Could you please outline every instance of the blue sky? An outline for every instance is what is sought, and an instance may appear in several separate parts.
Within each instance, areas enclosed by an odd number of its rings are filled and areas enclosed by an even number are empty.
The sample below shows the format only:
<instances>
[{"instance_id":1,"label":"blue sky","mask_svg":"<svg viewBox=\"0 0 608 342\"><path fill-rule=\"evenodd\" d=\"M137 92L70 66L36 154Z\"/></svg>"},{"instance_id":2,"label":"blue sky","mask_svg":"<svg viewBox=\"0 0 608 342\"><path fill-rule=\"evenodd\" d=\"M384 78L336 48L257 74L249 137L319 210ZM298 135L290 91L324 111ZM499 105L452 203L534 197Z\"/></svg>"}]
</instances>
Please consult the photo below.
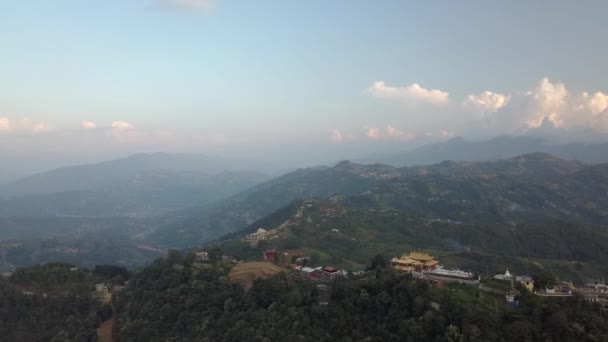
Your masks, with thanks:
<instances>
[{"instance_id":1,"label":"blue sky","mask_svg":"<svg viewBox=\"0 0 608 342\"><path fill-rule=\"evenodd\" d=\"M576 137L579 131L602 139L608 131L608 102L606 25L607 1L511 1L486 3L478 1L363 1L81 0L0 0L0 155L24 158L43 153L73 162L149 150L248 154L282 146L312 146L312 153L335 150L334 156L391 143L402 146L450 138L456 135L478 138L495 135L540 132Z\"/></svg>"}]
</instances>

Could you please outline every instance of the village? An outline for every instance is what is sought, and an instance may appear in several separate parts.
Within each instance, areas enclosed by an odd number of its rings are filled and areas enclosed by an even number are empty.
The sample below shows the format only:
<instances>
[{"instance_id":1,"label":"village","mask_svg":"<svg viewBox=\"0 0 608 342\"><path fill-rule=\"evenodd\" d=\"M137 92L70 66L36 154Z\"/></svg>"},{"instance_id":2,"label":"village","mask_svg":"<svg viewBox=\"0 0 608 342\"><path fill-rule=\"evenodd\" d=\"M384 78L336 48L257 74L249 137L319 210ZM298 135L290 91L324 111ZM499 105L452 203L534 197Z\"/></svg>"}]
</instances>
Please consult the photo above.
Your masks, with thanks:
<instances>
[{"instance_id":1,"label":"village","mask_svg":"<svg viewBox=\"0 0 608 342\"><path fill-rule=\"evenodd\" d=\"M471 272L443 267L433 256L428 253L420 251L413 251L391 259L388 266L396 271L411 274L412 278L435 283L454 283L474 287L482 291L504 296L506 304L510 306L517 306L522 291L526 291L537 296L550 298L571 297L579 295L589 302L599 303L604 306L608 305L608 284L604 281L592 281L576 286L571 282L557 281L554 285L542 288L536 288L534 280L531 276L512 274L508 269L503 273L482 279L482 277ZM318 265L312 261L310 257L299 253L293 255L288 251L280 251L276 249L269 249L261 252L261 258L264 262L281 267L293 281L310 281L318 283L320 289L327 290L333 281L353 277L368 277L374 275L374 270L360 271L354 271L342 269L329 265ZM198 262L209 262L209 252L202 251L195 254ZM223 259L236 264L242 262L224 255Z\"/></svg>"}]
</instances>

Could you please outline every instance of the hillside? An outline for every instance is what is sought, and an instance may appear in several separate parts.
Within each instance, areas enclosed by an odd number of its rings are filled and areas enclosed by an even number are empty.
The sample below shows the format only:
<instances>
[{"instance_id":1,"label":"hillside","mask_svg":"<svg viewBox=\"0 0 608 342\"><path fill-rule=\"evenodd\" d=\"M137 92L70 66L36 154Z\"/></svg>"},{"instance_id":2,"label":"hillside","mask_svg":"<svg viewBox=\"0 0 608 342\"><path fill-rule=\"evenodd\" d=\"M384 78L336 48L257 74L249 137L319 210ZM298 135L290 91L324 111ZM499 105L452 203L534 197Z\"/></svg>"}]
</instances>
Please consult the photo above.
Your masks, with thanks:
<instances>
[{"instance_id":1,"label":"hillside","mask_svg":"<svg viewBox=\"0 0 608 342\"><path fill-rule=\"evenodd\" d=\"M224 237L221 242L226 253L240 259L255 260L260 258L263 250L297 251L318 260L320 264L327 264L349 269L362 269L375 255L382 254L389 258L400 255L407 251L420 249L430 251L448 266L464 268L477 273L490 276L508 269L530 275L545 267L565 279L583 282L589 277L599 277L608 272L608 226L585 226L563 221L548 221L540 223L522 223L515 226L500 222L481 224L426 217L393 209L387 209L363 195L350 196L336 196L326 200L311 200L299 201L258 221L242 232ZM255 247L248 236L261 227L268 231L264 236L257 238Z\"/></svg>"},{"instance_id":2,"label":"hillside","mask_svg":"<svg viewBox=\"0 0 608 342\"><path fill-rule=\"evenodd\" d=\"M488 224L506 226L515 226L521 223L540 223L553 219L567 220L584 224L604 224L608 217L608 198L602 190L606 185L605 165L588 166L579 162L563 160L546 154L535 153L510 159L491 162L444 162L430 166L396 168L380 164L364 165L347 162L342 162L333 167L301 169L257 186L230 198L218 205L195 209L165 218L160 227L152 236L157 242L174 246L189 246L211 240L221 235L237 231L298 199L312 197L327 198L338 194L350 196L357 195L356 200L371 206L429 219L446 219L479 225ZM588 179L590 171L596 180L592 185ZM582 191L593 186L596 191Z\"/></svg>"}]
</instances>

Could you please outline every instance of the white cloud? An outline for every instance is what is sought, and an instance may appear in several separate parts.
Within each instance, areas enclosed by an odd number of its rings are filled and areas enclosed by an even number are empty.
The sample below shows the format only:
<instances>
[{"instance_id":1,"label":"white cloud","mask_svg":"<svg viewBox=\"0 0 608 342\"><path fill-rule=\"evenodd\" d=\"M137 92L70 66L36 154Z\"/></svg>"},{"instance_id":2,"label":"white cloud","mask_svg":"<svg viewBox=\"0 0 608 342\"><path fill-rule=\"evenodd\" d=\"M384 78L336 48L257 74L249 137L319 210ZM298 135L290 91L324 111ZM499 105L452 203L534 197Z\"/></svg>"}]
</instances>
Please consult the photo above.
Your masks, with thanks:
<instances>
[{"instance_id":1,"label":"white cloud","mask_svg":"<svg viewBox=\"0 0 608 342\"><path fill-rule=\"evenodd\" d=\"M586 104L587 109L593 114L595 115L602 112L608 108L608 95L601 92L595 92L589 99ZM588 93L584 93L586 98Z\"/></svg>"},{"instance_id":2,"label":"white cloud","mask_svg":"<svg viewBox=\"0 0 608 342\"><path fill-rule=\"evenodd\" d=\"M368 128L366 132L366 136L370 139L379 139L381 136L381 132L379 128Z\"/></svg>"},{"instance_id":3,"label":"white cloud","mask_svg":"<svg viewBox=\"0 0 608 342\"><path fill-rule=\"evenodd\" d=\"M477 95L469 95L463 103L464 107L483 113L492 113L497 111L506 105L510 99L510 96L492 92L489 91L485 91Z\"/></svg>"},{"instance_id":4,"label":"white cloud","mask_svg":"<svg viewBox=\"0 0 608 342\"><path fill-rule=\"evenodd\" d=\"M416 134L410 132L406 132L397 128L396 128L391 125L387 125L385 129L374 127L366 129L366 134L367 138L375 140L381 139L404 140L402 141L408 140L412 140L416 138Z\"/></svg>"},{"instance_id":5,"label":"white cloud","mask_svg":"<svg viewBox=\"0 0 608 342\"><path fill-rule=\"evenodd\" d=\"M563 135L569 132L592 132L599 134L608 134L608 95L601 92L596 92L591 95L587 92L575 93L569 91L564 83L552 82L547 78L542 78L534 89L524 93L514 94L510 102L495 112L487 115L487 120L495 134L513 134L529 132L542 132L546 135L552 132L556 135ZM581 133L579 138L586 139L586 137Z\"/></svg>"},{"instance_id":6,"label":"white cloud","mask_svg":"<svg viewBox=\"0 0 608 342\"><path fill-rule=\"evenodd\" d=\"M330 139L332 143L340 143L344 141L344 136L341 131L337 129L333 129L331 132Z\"/></svg>"},{"instance_id":7,"label":"white cloud","mask_svg":"<svg viewBox=\"0 0 608 342\"><path fill-rule=\"evenodd\" d=\"M47 123L43 121L35 121L29 118L22 118L18 120L12 122L7 118L0 117L0 131L25 132L38 133L47 132L53 130L53 127Z\"/></svg>"},{"instance_id":8,"label":"white cloud","mask_svg":"<svg viewBox=\"0 0 608 342\"><path fill-rule=\"evenodd\" d=\"M10 128L10 123L9 119L4 117L0 117L0 131L8 131Z\"/></svg>"},{"instance_id":9,"label":"white cloud","mask_svg":"<svg viewBox=\"0 0 608 342\"><path fill-rule=\"evenodd\" d=\"M403 101L408 102L423 102L435 105L446 105L449 101L449 95L447 92L437 89L425 89L418 84L414 83L406 87L394 87L388 86L382 81L375 81L367 90L368 93L376 97Z\"/></svg>"},{"instance_id":10,"label":"white cloud","mask_svg":"<svg viewBox=\"0 0 608 342\"><path fill-rule=\"evenodd\" d=\"M131 130L135 127L131 124L125 121L120 120L118 121L113 121L111 125L112 129L119 131Z\"/></svg>"},{"instance_id":11,"label":"white cloud","mask_svg":"<svg viewBox=\"0 0 608 342\"><path fill-rule=\"evenodd\" d=\"M83 121L81 124L82 128L87 130L96 129L97 127L96 123L91 121Z\"/></svg>"},{"instance_id":12,"label":"white cloud","mask_svg":"<svg viewBox=\"0 0 608 342\"><path fill-rule=\"evenodd\" d=\"M205 11L211 9L213 5L214 0L155 0L162 4L176 8L188 10L199 11Z\"/></svg>"}]
</instances>

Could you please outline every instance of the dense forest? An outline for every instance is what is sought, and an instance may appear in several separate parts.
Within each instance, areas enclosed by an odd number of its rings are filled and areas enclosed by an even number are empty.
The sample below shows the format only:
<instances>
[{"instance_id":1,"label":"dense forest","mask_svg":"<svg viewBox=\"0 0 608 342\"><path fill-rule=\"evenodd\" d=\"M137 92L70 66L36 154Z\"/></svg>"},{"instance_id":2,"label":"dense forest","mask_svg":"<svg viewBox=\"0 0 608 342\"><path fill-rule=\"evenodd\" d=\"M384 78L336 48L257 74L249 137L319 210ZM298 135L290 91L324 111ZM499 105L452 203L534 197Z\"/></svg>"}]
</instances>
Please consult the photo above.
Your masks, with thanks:
<instances>
[{"instance_id":1,"label":"dense forest","mask_svg":"<svg viewBox=\"0 0 608 342\"><path fill-rule=\"evenodd\" d=\"M122 341L603 341L608 340L608 320L600 314L599 306L592 305L577 297L561 300L543 300L522 290L518 306L513 308L504 304L504 297L492 297L461 285L444 286L413 280L410 276L377 266L375 274L367 278L334 281L330 289L316 287L315 283L291 281L284 273L268 279L258 279L248 291L227 281L227 265L199 267L191 258L174 253L170 258L157 261L133 277L127 289L115 298L115 304L118 309L118 334Z\"/></svg>"},{"instance_id":2,"label":"dense forest","mask_svg":"<svg viewBox=\"0 0 608 342\"><path fill-rule=\"evenodd\" d=\"M2 341L94 341L97 335L96 328L102 320L111 314L111 306L103 304L92 295L94 284L102 279L97 275L87 270L75 270L73 265L61 263L52 263L45 265L39 265L17 270L9 279L0 278L0 336Z\"/></svg>"},{"instance_id":3,"label":"dense forest","mask_svg":"<svg viewBox=\"0 0 608 342\"><path fill-rule=\"evenodd\" d=\"M125 268L109 265L99 265L92 271L85 269L77 269L74 265L66 263L50 263L45 265L35 265L31 267L19 269L7 279L0 277L0 341L29 342L37 341L44 342L50 341L57 342L71 341L84 342L97 340L97 329L100 323L113 315L111 303L103 301L95 292L95 283L124 283L129 275Z\"/></svg>"}]
</instances>

